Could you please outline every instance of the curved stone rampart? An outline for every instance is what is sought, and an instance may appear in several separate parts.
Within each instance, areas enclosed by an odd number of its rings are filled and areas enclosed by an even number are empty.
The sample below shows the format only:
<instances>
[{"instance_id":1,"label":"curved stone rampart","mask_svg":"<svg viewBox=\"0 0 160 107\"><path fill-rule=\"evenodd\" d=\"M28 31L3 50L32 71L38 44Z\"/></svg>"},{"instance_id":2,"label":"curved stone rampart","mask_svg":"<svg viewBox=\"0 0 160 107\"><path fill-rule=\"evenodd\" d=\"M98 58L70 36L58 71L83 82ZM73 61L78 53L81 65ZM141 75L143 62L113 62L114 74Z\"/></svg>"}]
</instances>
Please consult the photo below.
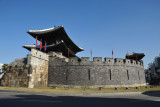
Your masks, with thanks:
<instances>
[{"instance_id":1,"label":"curved stone rampart","mask_svg":"<svg viewBox=\"0 0 160 107\"><path fill-rule=\"evenodd\" d=\"M143 63L142 61L137 61L126 59L115 58L114 60L111 58L104 58L104 60L103 62L101 57L94 57L92 62L89 57L82 57L81 60L77 60L79 59L75 57L70 58L69 61L70 62L65 62L65 60L51 56L49 58L49 70L48 75L49 73L48 82L49 86L56 85L62 85L81 86L109 86L107 87L116 86L126 86L144 85L145 83L145 77Z\"/></svg>"}]
</instances>

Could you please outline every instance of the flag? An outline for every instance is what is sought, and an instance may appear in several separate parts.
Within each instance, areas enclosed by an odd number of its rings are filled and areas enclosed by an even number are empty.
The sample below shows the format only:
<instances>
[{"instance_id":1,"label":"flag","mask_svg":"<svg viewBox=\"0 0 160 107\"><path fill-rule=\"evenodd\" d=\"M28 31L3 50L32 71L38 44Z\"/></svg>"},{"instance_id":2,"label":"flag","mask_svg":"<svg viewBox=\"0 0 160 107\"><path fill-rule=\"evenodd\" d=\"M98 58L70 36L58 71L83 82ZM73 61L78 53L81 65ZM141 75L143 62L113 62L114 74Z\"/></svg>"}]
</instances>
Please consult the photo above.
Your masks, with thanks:
<instances>
[{"instance_id":1,"label":"flag","mask_svg":"<svg viewBox=\"0 0 160 107\"><path fill-rule=\"evenodd\" d=\"M92 48L91 50L91 56L92 54Z\"/></svg>"},{"instance_id":2,"label":"flag","mask_svg":"<svg viewBox=\"0 0 160 107\"><path fill-rule=\"evenodd\" d=\"M69 57L69 47L68 49L68 59Z\"/></svg>"},{"instance_id":3,"label":"flag","mask_svg":"<svg viewBox=\"0 0 160 107\"><path fill-rule=\"evenodd\" d=\"M36 37L36 49L37 47L37 35Z\"/></svg>"},{"instance_id":4,"label":"flag","mask_svg":"<svg viewBox=\"0 0 160 107\"><path fill-rule=\"evenodd\" d=\"M112 51L112 57L113 55L113 49Z\"/></svg>"},{"instance_id":5,"label":"flag","mask_svg":"<svg viewBox=\"0 0 160 107\"><path fill-rule=\"evenodd\" d=\"M45 42L45 53L46 51L46 40Z\"/></svg>"},{"instance_id":6,"label":"flag","mask_svg":"<svg viewBox=\"0 0 160 107\"><path fill-rule=\"evenodd\" d=\"M42 48L42 39L40 42L40 51Z\"/></svg>"}]
</instances>

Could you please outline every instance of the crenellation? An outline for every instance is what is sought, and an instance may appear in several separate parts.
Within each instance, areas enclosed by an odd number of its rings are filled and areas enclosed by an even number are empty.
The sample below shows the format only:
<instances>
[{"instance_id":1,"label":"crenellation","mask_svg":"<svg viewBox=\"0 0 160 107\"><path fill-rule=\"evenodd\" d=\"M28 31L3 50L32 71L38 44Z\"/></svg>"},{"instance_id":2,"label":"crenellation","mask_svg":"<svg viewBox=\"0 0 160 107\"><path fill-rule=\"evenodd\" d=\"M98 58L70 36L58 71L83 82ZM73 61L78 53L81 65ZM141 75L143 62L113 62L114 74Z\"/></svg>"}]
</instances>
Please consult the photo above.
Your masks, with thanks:
<instances>
[{"instance_id":1,"label":"crenellation","mask_svg":"<svg viewBox=\"0 0 160 107\"><path fill-rule=\"evenodd\" d=\"M93 63L90 61L90 57L81 57L80 65L91 65Z\"/></svg>"},{"instance_id":2,"label":"crenellation","mask_svg":"<svg viewBox=\"0 0 160 107\"><path fill-rule=\"evenodd\" d=\"M119 58L115 58L114 62L115 60L114 64L117 65L123 65L124 63L123 59Z\"/></svg>"},{"instance_id":3,"label":"crenellation","mask_svg":"<svg viewBox=\"0 0 160 107\"><path fill-rule=\"evenodd\" d=\"M104 64L107 65L113 65L114 63L113 58L111 58L105 57L104 60Z\"/></svg>"},{"instance_id":4,"label":"crenellation","mask_svg":"<svg viewBox=\"0 0 160 107\"><path fill-rule=\"evenodd\" d=\"M102 62L102 57L93 57L93 62Z\"/></svg>"},{"instance_id":5,"label":"crenellation","mask_svg":"<svg viewBox=\"0 0 160 107\"><path fill-rule=\"evenodd\" d=\"M141 62L139 61L137 61L137 66L141 66Z\"/></svg>"},{"instance_id":6,"label":"crenellation","mask_svg":"<svg viewBox=\"0 0 160 107\"><path fill-rule=\"evenodd\" d=\"M141 61L141 66L145 66L143 64L143 61Z\"/></svg>"},{"instance_id":7,"label":"crenellation","mask_svg":"<svg viewBox=\"0 0 160 107\"><path fill-rule=\"evenodd\" d=\"M77 57L70 57L68 64L69 65L79 65L80 63Z\"/></svg>"},{"instance_id":8,"label":"crenellation","mask_svg":"<svg viewBox=\"0 0 160 107\"><path fill-rule=\"evenodd\" d=\"M126 65L130 65L131 64L131 60L127 59L124 59L123 61Z\"/></svg>"},{"instance_id":9,"label":"crenellation","mask_svg":"<svg viewBox=\"0 0 160 107\"><path fill-rule=\"evenodd\" d=\"M140 61L136 62L135 60L123 59L119 58L115 58L113 62L113 59L111 58L104 58L104 61L102 61L102 57L94 57L92 62L91 60L90 62L90 58L88 57L82 57L80 60L76 57L71 57L69 60L68 65L87 65L85 66L90 65L120 65L135 66L143 66L143 62L138 62ZM59 58L60 62L65 62L67 63L64 58L63 60L60 58ZM62 63L58 63L55 65L60 64ZM53 62L53 60L50 61Z\"/></svg>"},{"instance_id":10,"label":"crenellation","mask_svg":"<svg viewBox=\"0 0 160 107\"><path fill-rule=\"evenodd\" d=\"M89 62L90 61L90 57L81 57L81 62Z\"/></svg>"},{"instance_id":11,"label":"crenellation","mask_svg":"<svg viewBox=\"0 0 160 107\"><path fill-rule=\"evenodd\" d=\"M93 63L92 61L93 65L103 65L104 63L102 61L102 57L93 57Z\"/></svg>"},{"instance_id":12,"label":"crenellation","mask_svg":"<svg viewBox=\"0 0 160 107\"><path fill-rule=\"evenodd\" d=\"M132 65L136 65L136 61L135 60L131 60Z\"/></svg>"}]
</instances>

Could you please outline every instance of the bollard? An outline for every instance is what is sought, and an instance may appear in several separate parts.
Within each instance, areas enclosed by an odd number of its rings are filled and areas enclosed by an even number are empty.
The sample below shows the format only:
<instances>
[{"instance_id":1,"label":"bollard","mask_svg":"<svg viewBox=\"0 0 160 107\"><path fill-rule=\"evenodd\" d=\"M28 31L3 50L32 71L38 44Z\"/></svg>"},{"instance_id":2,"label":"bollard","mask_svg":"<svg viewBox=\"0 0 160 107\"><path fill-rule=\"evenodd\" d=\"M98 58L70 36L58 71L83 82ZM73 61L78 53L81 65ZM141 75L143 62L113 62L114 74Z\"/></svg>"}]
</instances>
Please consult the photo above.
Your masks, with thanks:
<instances>
[{"instance_id":1,"label":"bollard","mask_svg":"<svg viewBox=\"0 0 160 107\"><path fill-rule=\"evenodd\" d=\"M118 90L118 87L115 87L115 90Z\"/></svg>"},{"instance_id":2,"label":"bollard","mask_svg":"<svg viewBox=\"0 0 160 107\"><path fill-rule=\"evenodd\" d=\"M136 89L140 89L140 87L136 87Z\"/></svg>"},{"instance_id":3,"label":"bollard","mask_svg":"<svg viewBox=\"0 0 160 107\"><path fill-rule=\"evenodd\" d=\"M150 88L147 86L145 86L145 88Z\"/></svg>"},{"instance_id":4,"label":"bollard","mask_svg":"<svg viewBox=\"0 0 160 107\"><path fill-rule=\"evenodd\" d=\"M152 84L150 87L151 88L153 88Z\"/></svg>"},{"instance_id":5,"label":"bollard","mask_svg":"<svg viewBox=\"0 0 160 107\"><path fill-rule=\"evenodd\" d=\"M126 87L126 90L129 90L129 87Z\"/></svg>"},{"instance_id":6,"label":"bollard","mask_svg":"<svg viewBox=\"0 0 160 107\"><path fill-rule=\"evenodd\" d=\"M52 89L57 89L57 86L52 86Z\"/></svg>"},{"instance_id":7,"label":"bollard","mask_svg":"<svg viewBox=\"0 0 160 107\"><path fill-rule=\"evenodd\" d=\"M102 91L103 87L99 87L99 91Z\"/></svg>"}]
</instances>

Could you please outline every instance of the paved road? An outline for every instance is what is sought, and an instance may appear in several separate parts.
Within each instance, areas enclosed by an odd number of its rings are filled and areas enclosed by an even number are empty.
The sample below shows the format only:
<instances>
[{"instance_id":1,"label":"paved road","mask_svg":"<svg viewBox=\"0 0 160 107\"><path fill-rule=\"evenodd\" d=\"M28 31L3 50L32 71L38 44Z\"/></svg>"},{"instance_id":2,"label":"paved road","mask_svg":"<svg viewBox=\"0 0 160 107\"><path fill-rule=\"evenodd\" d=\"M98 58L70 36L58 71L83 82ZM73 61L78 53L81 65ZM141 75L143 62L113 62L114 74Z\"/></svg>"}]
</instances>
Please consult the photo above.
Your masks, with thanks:
<instances>
[{"instance_id":1,"label":"paved road","mask_svg":"<svg viewBox=\"0 0 160 107\"><path fill-rule=\"evenodd\" d=\"M149 92L145 92L141 94L137 93L138 94L123 94L119 95L113 94L114 95L96 96L55 96L54 94L50 94L40 93L42 94L36 93L30 93L14 92L0 91L0 107L52 107L50 106L55 107L122 107L120 106L127 107L160 107L160 91L148 93Z\"/></svg>"}]
</instances>

